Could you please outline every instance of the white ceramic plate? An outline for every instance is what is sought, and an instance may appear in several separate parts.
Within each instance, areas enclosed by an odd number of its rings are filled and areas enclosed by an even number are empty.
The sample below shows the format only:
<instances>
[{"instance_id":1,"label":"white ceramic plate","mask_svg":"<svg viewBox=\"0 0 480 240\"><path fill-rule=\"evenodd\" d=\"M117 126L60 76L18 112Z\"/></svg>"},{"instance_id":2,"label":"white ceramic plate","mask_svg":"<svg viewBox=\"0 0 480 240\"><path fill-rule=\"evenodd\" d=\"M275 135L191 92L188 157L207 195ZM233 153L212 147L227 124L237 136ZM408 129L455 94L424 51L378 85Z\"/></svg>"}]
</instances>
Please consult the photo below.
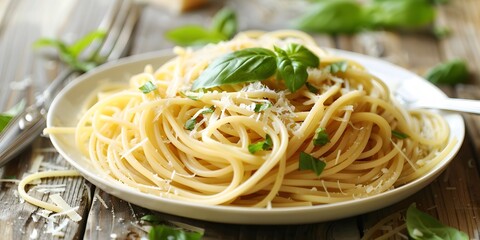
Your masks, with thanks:
<instances>
[{"instance_id":1,"label":"white ceramic plate","mask_svg":"<svg viewBox=\"0 0 480 240\"><path fill-rule=\"evenodd\" d=\"M127 188L116 182L106 180L91 167L74 144L73 135L55 135L50 136L52 143L64 158L79 171L89 181L101 189L117 197L137 205L154 210L176 215L215 222L245 224L296 224L334 220L364 213L385 207L401 200L418 191L430 183L442 172L458 151L464 138L464 122L460 115L451 113L442 112L451 129L451 137L456 138L458 141L452 152L428 174L413 182L382 194L362 199L332 204L304 207L269 209L248 208L219 206L207 206L157 197ZM173 56L168 52L159 52L125 58L114 63L107 64L80 77L66 87L55 99L48 114L47 121L47 127L62 126L71 127L76 125L79 115L80 108L88 95L92 93L101 81L126 81L132 75L143 71L145 65L152 64L155 69ZM395 88L402 85L402 90L412 97L421 98L425 97L434 98L444 98L445 96L439 89L413 73L384 61L370 57L354 53L332 49L333 53L355 60L362 64L371 72L385 81L390 87Z\"/></svg>"}]
</instances>

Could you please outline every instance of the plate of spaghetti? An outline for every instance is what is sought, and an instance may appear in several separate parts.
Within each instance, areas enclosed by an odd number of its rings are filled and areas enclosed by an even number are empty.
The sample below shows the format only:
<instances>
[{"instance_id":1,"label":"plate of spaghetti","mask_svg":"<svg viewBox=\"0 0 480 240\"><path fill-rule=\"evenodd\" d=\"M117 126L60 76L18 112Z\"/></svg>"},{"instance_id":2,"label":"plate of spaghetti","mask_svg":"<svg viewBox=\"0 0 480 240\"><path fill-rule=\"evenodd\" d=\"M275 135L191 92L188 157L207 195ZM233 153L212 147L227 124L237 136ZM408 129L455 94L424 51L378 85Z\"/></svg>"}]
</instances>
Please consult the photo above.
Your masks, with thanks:
<instances>
[{"instance_id":1,"label":"plate of spaghetti","mask_svg":"<svg viewBox=\"0 0 480 240\"><path fill-rule=\"evenodd\" d=\"M113 63L106 64L80 77L67 86L55 99L48 113L46 132L59 153L89 181L110 194L143 207L175 215L216 222L248 224L294 224L335 220L379 209L404 199L431 183L448 165L460 148L464 135L464 120L455 113L405 108L395 96L397 90L414 97L445 98L444 93L427 81L404 69L382 60L350 52L319 47L311 37L301 31L283 31L269 32L242 32L231 40L194 49L177 47L172 50L129 57Z\"/></svg>"}]
</instances>

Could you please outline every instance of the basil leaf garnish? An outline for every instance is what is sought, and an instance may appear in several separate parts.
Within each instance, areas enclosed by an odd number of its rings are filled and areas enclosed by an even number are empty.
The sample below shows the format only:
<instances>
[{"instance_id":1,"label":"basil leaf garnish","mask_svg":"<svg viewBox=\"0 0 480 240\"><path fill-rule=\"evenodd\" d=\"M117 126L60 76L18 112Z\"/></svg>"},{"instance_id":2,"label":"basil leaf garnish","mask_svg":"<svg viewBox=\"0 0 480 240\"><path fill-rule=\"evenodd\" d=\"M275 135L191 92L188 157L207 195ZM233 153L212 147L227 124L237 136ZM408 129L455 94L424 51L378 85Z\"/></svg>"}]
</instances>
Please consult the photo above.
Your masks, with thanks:
<instances>
[{"instance_id":1,"label":"basil leaf garnish","mask_svg":"<svg viewBox=\"0 0 480 240\"><path fill-rule=\"evenodd\" d=\"M402 132L394 130L391 131L391 132L393 136L399 139L405 139L409 137L408 135Z\"/></svg>"},{"instance_id":2,"label":"basil leaf garnish","mask_svg":"<svg viewBox=\"0 0 480 240\"><path fill-rule=\"evenodd\" d=\"M272 105L270 102L266 102L264 103L259 103L255 104L254 112L259 113L257 112L261 112L273 106Z\"/></svg>"},{"instance_id":3,"label":"basil leaf garnish","mask_svg":"<svg viewBox=\"0 0 480 240\"><path fill-rule=\"evenodd\" d=\"M411 204L408 209L406 215L406 222L408 231L410 236L414 239L424 240L431 239L449 239L464 240L468 240L469 238L467 234L454 228L446 226L441 223L436 219L430 215L425 213L421 211L416 208L415 204Z\"/></svg>"},{"instance_id":4,"label":"basil leaf garnish","mask_svg":"<svg viewBox=\"0 0 480 240\"><path fill-rule=\"evenodd\" d=\"M269 150L273 147L273 143L270 136L267 133L265 140L261 141L258 142L253 144L249 144L248 149L250 153L254 154L258 151L263 150Z\"/></svg>"},{"instance_id":5,"label":"basil leaf garnish","mask_svg":"<svg viewBox=\"0 0 480 240\"><path fill-rule=\"evenodd\" d=\"M223 40L227 40L228 38L222 34L216 31L211 31L199 25L184 25L186 26L179 27L166 32L165 37L169 40L177 44L182 46L203 45L209 43L215 43L219 42Z\"/></svg>"},{"instance_id":6,"label":"basil leaf garnish","mask_svg":"<svg viewBox=\"0 0 480 240\"><path fill-rule=\"evenodd\" d=\"M323 171L326 165L326 163L320 159L316 158L309 154L301 151L300 155L299 166L299 170L309 170L314 171L317 176L319 176Z\"/></svg>"},{"instance_id":7,"label":"basil leaf garnish","mask_svg":"<svg viewBox=\"0 0 480 240\"><path fill-rule=\"evenodd\" d=\"M236 15L234 11L228 8L224 8L217 12L216 15L213 17L212 22L212 31L216 32L221 33L228 39L234 36L237 31L237 20Z\"/></svg>"},{"instance_id":8,"label":"basil leaf garnish","mask_svg":"<svg viewBox=\"0 0 480 240\"><path fill-rule=\"evenodd\" d=\"M468 81L469 77L469 71L466 64L464 60L455 59L438 65L429 70L425 77L429 81L436 84L450 84L452 85L460 83L464 83Z\"/></svg>"},{"instance_id":9,"label":"basil leaf garnish","mask_svg":"<svg viewBox=\"0 0 480 240\"><path fill-rule=\"evenodd\" d=\"M314 138L313 139L313 144L316 146L322 146L330 142L329 136L325 128L321 127L316 129Z\"/></svg>"},{"instance_id":10,"label":"basil leaf garnish","mask_svg":"<svg viewBox=\"0 0 480 240\"><path fill-rule=\"evenodd\" d=\"M271 51L264 48L248 48L227 54L213 61L200 76L200 77L193 82L192 90L197 90L203 88L210 88L226 84L232 84L245 82L249 82L266 79L274 74L276 70L276 55Z\"/></svg>"},{"instance_id":11,"label":"basil leaf garnish","mask_svg":"<svg viewBox=\"0 0 480 240\"><path fill-rule=\"evenodd\" d=\"M145 83L145 84L140 87L139 86L139 90L140 90L145 94L149 93L157 89L157 87L153 82L149 81Z\"/></svg>"}]
</instances>

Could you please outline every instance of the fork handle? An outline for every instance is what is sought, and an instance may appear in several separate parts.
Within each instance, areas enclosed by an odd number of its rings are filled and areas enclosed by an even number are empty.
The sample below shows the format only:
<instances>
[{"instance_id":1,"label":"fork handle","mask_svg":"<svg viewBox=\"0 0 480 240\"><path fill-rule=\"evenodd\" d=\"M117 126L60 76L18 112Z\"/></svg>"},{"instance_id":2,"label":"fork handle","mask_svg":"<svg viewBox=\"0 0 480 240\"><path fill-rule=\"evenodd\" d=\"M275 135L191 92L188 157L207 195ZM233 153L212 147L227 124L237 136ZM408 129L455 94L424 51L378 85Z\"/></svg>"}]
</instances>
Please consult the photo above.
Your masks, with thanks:
<instances>
[{"instance_id":1,"label":"fork handle","mask_svg":"<svg viewBox=\"0 0 480 240\"><path fill-rule=\"evenodd\" d=\"M46 120L45 116L54 96L61 88L65 82L75 71L70 69L66 69L59 74L51 83L48 88L43 91L36 99L36 101L14 117L3 130L0 134L0 167L1 167L18 155L38 137L46 126Z\"/></svg>"},{"instance_id":2,"label":"fork handle","mask_svg":"<svg viewBox=\"0 0 480 240\"><path fill-rule=\"evenodd\" d=\"M480 114L480 100L465 99L453 98L446 98L444 99L436 99L431 101L421 100L412 104L412 107L425 108L430 108L446 110L463 112L476 114Z\"/></svg>"},{"instance_id":3,"label":"fork handle","mask_svg":"<svg viewBox=\"0 0 480 240\"><path fill-rule=\"evenodd\" d=\"M9 123L0 136L0 167L4 165L16 156L24 149L28 146L39 136L46 125L46 121L45 117L46 109L38 105L35 104L28 107L21 113L15 116Z\"/></svg>"}]
</instances>

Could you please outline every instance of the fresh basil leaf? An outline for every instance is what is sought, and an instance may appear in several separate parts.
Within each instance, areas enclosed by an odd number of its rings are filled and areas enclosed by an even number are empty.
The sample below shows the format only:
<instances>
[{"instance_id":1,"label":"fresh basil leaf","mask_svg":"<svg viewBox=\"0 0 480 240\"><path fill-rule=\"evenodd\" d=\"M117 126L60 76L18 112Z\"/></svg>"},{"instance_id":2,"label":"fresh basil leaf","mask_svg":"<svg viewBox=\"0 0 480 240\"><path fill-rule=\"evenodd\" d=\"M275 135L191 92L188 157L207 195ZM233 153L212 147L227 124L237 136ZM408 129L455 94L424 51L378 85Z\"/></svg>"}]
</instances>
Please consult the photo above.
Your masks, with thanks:
<instances>
[{"instance_id":1,"label":"fresh basil leaf","mask_svg":"<svg viewBox=\"0 0 480 240\"><path fill-rule=\"evenodd\" d=\"M341 62L336 62L331 64L327 66L329 69L331 73L344 72L346 71L348 67L348 63L345 61L339 61Z\"/></svg>"},{"instance_id":2,"label":"fresh basil leaf","mask_svg":"<svg viewBox=\"0 0 480 240\"><path fill-rule=\"evenodd\" d=\"M203 235L202 233L196 232L187 231L185 230L172 227L165 225L155 225L157 226L153 226L149 233L149 240L166 240L164 239L172 240L198 240L202 239Z\"/></svg>"},{"instance_id":3,"label":"fresh basil leaf","mask_svg":"<svg viewBox=\"0 0 480 240\"><path fill-rule=\"evenodd\" d=\"M270 102L262 102L264 103L259 103L255 104L254 112L259 113L257 112L261 112L273 106L272 105Z\"/></svg>"},{"instance_id":4,"label":"fresh basil leaf","mask_svg":"<svg viewBox=\"0 0 480 240\"><path fill-rule=\"evenodd\" d=\"M316 158L309 154L301 151L300 155L299 166L299 170L313 170L318 177L323 171L326 165L326 163L320 159Z\"/></svg>"},{"instance_id":5,"label":"fresh basil leaf","mask_svg":"<svg viewBox=\"0 0 480 240\"><path fill-rule=\"evenodd\" d=\"M190 131L194 129L197 122L196 118L192 118L188 120L187 120L184 126L184 127L186 130L190 130Z\"/></svg>"},{"instance_id":6,"label":"fresh basil leaf","mask_svg":"<svg viewBox=\"0 0 480 240\"><path fill-rule=\"evenodd\" d=\"M216 13L212 20L212 31L216 32L221 33L228 39L229 39L234 36L237 31L237 20L236 15L234 11L228 8L224 8L222 9Z\"/></svg>"},{"instance_id":7,"label":"fresh basil leaf","mask_svg":"<svg viewBox=\"0 0 480 240\"><path fill-rule=\"evenodd\" d=\"M361 5L357 1L351 0L338 0L334 1L323 1L313 4L305 14L293 21L293 27L306 31L334 34L345 33L353 33L361 30L364 26L365 19L367 18Z\"/></svg>"},{"instance_id":8,"label":"fresh basil leaf","mask_svg":"<svg viewBox=\"0 0 480 240\"><path fill-rule=\"evenodd\" d=\"M308 67L312 67L315 68L319 66L320 62L320 61L319 57L312 52L307 48L302 45L293 43L287 45L287 47L285 50L287 56L293 61L299 62ZM274 49L277 50L278 48Z\"/></svg>"},{"instance_id":9,"label":"fresh basil leaf","mask_svg":"<svg viewBox=\"0 0 480 240\"><path fill-rule=\"evenodd\" d=\"M407 227L409 234L413 239L424 240L430 240L428 239L436 240L440 239L463 240L461 239L468 240L469 238L467 234L454 228L446 226L441 223L433 217L421 211L416 208L415 204L411 204L408 209L406 215L406 221Z\"/></svg>"},{"instance_id":10,"label":"fresh basil leaf","mask_svg":"<svg viewBox=\"0 0 480 240\"><path fill-rule=\"evenodd\" d=\"M456 59L438 65L429 70L426 75L425 78L431 82L435 84L448 84L452 85L460 83L464 83L468 81L469 77L469 71L466 62L462 60Z\"/></svg>"},{"instance_id":11,"label":"fresh basil leaf","mask_svg":"<svg viewBox=\"0 0 480 240\"><path fill-rule=\"evenodd\" d=\"M153 82L149 81L147 82L143 85L140 88L139 86L139 90L140 90L145 94L147 94L157 89L157 87Z\"/></svg>"},{"instance_id":12,"label":"fresh basil leaf","mask_svg":"<svg viewBox=\"0 0 480 240\"><path fill-rule=\"evenodd\" d=\"M298 62L293 61L285 55L278 57L277 63L278 73L279 77L284 80L287 88L293 93L304 85L308 77L307 66L303 65Z\"/></svg>"},{"instance_id":13,"label":"fresh basil leaf","mask_svg":"<svg viewBox=\"0 0 480 240\"><path fill-rule=\"evenodd\" d=\"M96 30L98 31L93 31L81 38L71 45L69 47L69 52L73 55L71 56L77 57L91 44L95 41L98 40L103 40L106 36L107 35L105 31L101 30Z\"/></svg>"},{"instance_id":14,"label":"fresh basil leaf","mask_svg":"<svg viewBox=\"0 0 480 240\"><path fill-rule=\"evenodd\" d=\"M200 114L204 114L213 113L215 110L215 106L212 105L211 107L206 109L202 110Z\"/></svg>"},{"instance_id":15,"label":"fresh basil leaf","mask_svg":"<svg viewBox=\"0 0 480 240\"><path fill-rule=\"evenodd\" d=\"M289 44L286 50L281 49L277 47L274 47L275 51L277 54L277 69L279 77L284 80L287 87L291 92L294 92L303 86L307 80L308 76L307 67L318 67L319 63L319 58L314 54L306 48L301 45L295 44Z\"/></svg>"},{"instance_id":16,"label":"fresh basil leaf","mask_svg":"<svg viewBox=\"0 0 480 240\"><path fill-rule=\"evenodd\" d=\"M316 129L314 138L313 139L313 144L316 146L322 146L330 142L329 136L325 128L321 127Z\"/></svg>"},{"instance_id":17,"label":"fresh basil leaf","mask_svg":"<svg viewBox=\"0 0 480 240\"><path fill-rule=\"evenodd\" d=\"M394 130L391 131L391 132L393 136L399 139L405 139L409 137L408 135L402 132Z\"/></svg>"},{"instance_id":18,"label":"fresh basil leaf","mask_svg":"<svg viewBox=\"0 0 480 240\"><path fill-rule=\"evenodd\" d=\"M305 83L305 84L308 90L312 93L317 94L319 91L319 89L318 89L308 82Z\"/></svg>"},{"instance_id":19,"label":"fresh basil leaf","mask_svg":"<svg viewBox=\"0 0 480 240\"><path fill-rule=\"evenodd\" d=\"M276 70L276 55L271 51L264 48L248 48L227 54L213 61L201 74L198 79L193 82L192 89L194 91L202 88L206 89L222 85L249 82L266 79L274 74Z\"/></svg>"},{"instance_id":20,"label":"fresh basil leaf","mask_svg":"<svg viewBox=\"0 0 480 240\"><path fill-rule=\"evenodd\" d=\"M273 145L273 143L271 138L267 133L265 140L261 141L258 142L253 144L249 144L248 149L250 153L254 154L259 151L264 150L268 150L272 149Z\"/></svg>"},{"instance_id":21,"label":"fresh basil leaf","mask_svg":"<svg viewBox=\"0 0 480 240\"><path fill-rule=\"evenodd\" d=\"M212 31L202 26L198 25L187 25L185 26L179 27L168 31L165 33L165 37L176 44L183 46L202 45L209 43L215 43L229 39L225 35L221 33L216 31Z\"/></svg>"},{"instance_id":22,"label":"fresh basil leaf","mask_svg":"<svg viewBox=\"0 0 480 240\"><path fill-rule=\"evenodd\" d=\"M435 7L430 4L427 0L413 0L391 1L387 1L376 1L372 4L368 5L366 11L367 13L370 27L377 28L401 28L408 29L425 27L433 22L436 14Z\"/></svg>"},{"instance_id":23,"label":"fresh basil leaf","mask_svg":"<svg viewBox=\"0 0 480 240\"><path fill-rule=\"evenodd\" d=\"M44 38L40 38L33 43L33 47L36 49L44 47L52 47L56 49L60 52L63 52L69 54L69 49L67 45L62 41L57 39Z\"/></svg>"}]
</instances>

